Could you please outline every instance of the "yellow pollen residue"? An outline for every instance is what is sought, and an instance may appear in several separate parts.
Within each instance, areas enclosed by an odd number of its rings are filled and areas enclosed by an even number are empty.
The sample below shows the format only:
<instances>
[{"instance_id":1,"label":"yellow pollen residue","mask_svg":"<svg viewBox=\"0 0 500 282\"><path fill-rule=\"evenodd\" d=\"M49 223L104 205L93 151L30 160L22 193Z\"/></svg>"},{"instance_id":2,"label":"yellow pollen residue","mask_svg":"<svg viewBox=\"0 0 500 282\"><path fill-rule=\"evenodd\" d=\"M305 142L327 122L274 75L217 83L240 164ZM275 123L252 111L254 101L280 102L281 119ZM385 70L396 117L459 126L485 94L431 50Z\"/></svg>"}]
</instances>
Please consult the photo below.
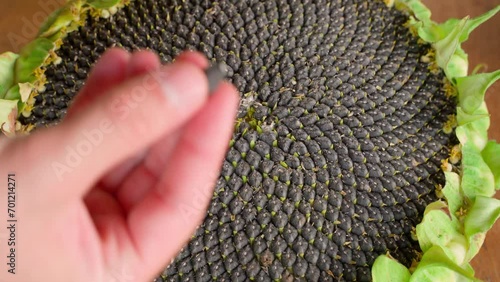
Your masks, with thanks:
<instances>
[{"instance_id":1,"label":"yellow pollen residue","mask_svg":"<svg viewBox=\"0 0 500 282\"><path fill-rule=\"evenodd\" d=\"M431 62L428 68L428 69L432 74L437 75L442 71L438 64L436 64L438 63L434 61L432 62Z\"/></svg>"},{"instance_id":2,"label":"yellow pollen residue","mask_svg":"<svg viewBox=\"0 0 500 282\"><path fill-rule=\"evenodd\" d=\"M441 167L443 171L447 172L451 172L453 168L452 163L451 165L448 158L441 161Z\"/></svg>"},{"instance_id":3,"label":"yellow pollen residue","mask_svg":"<svg viewBox=\"0 0 500 282\"><path fill-rule=\"evenodd\" d=\"M424 63L428 63L429 64L428 69L430 72L436 75L440 73L442 71L438 64L437 63L436 58L436 54L434 49L430 49L426 54L420 57L420 61Z\"/></svg>"},{"instance_id":4,"label":"yellow pollen residue","mask_svg":"<svg viewBox=\"0 0 500 282\"><path fill-rule=\"evenodd\" d=\"M416 27L415 28L413 20L409 20L402 25L406 28L407 28L414 37L418 37L418 31Z\"/></svg>"},{"instance_id":5,"label":"yellow pollen residue","mask_svg":"<svg viewBox=\"0 0 500 282\"><path fill-rule=\"evenodd\" d=\"M455 213L457 217L462 218L467 214L467 210L463 207L459 207L461 208L455 212L457 213Z\"/></svg>"},{"instance_id":6,"label":"yellow pollen residue","mask_svg":"<svg viewBox=\"0 0 500 282\"><path fill-rule=\"evenodd\" d=\"M393 7L395 2L394 0L383 0L385 4L389 7Z\"/></svg>"},{"instance_id":7,"label":"yellow pollen residue","mask_svg":"<svg viewBox=\"0 0 500 282\"><path fill-rule=\"evenodd\" d=\"M58 38L58 39L54 41L55 49L56 50L60 49L60 48L63 44L63 40L62 38Z\"/></svg>"},{"instance_id":8,"label":"yellow pollen residue","mask_svg":"<svg viewBox=\"0 0 500 282\"><path fill-rule=\"evenodd\" d=\"M34 75L36 79L36 80L33 86L34 86L35 89L43 89L47 82L47 78L46 77L44 68L40 67L34 71Z\"/></svg>"},{"instance_id":9,"label":"yellow pollen residue","mask_svg":"<svg viewBox=\"0 0 500 282\"><path fill-rule=\"evenodd\" d=\"M456 97L457 95L457 90L447 78L443 79L443 83L444 83L443 89L445 93L445 95L449 98Z\"/></svg>"},{"instance_id":10,"label":"yellow pollen residue","mask_svg":"<svg viewBox=\"0 0 500 282\"><path fill-rule=\"evenodd\" d=\"M442 185L438 184L436 185L435 186L435 193L437 197L441 199L444 198L444 195L442 191L443 188Z\"/></svg>"},{"instance_id":11,"label":"yellow pollen residue","mask_svg":"<svg viewBox=\"0 0 500 282\"><path fill-rule=\"evenodd\" d=\"M56 54L54 50L50 50L49 52L49 56L45 61L43 65L48 65L52 64L57 65L61 63L62 61L62 59ZM57 48L57 45L56 46ZM43 71L42 72L43 74Z\"/></svg>"},{"instance_id":12,"label":"yellow pollen residue","mask_svg":"<svg viewBox=\"0 0 500 282\"><path fill-rule=\"evenodd\" d=\"M449 159L450 163L455 164L456 164L460 161L462 156L461 151L461 146L459 145L455 145L451 150Z\"/></svg>"},{"instance_id":13,"label":"yellow pollen residue","mask_svg":"<svg viewBox=\"0 0 500 282\"><path fill-rule=\"evenodd\" d=\"M457 120L455 115L449 115L447 120L443 127L443 132L447 134L451 134L452 133L454 128L458 126Z\"/></svg>"},{"instance_id":14,"label":"yellow pollen residue","mask_svg":"<svg viewBox=\"0 0 500 282\"><path fill-rule=\"evenodd\" d=\"M101 12L100 10L95 8L91 8L89 12L89 13L92 17L97 18L101 17Z\"/></svg>"},{"instance_id":15,"label":"yellow pollen residue","mask_svg":"<svg viewBox=\"0 0 500 282\"><path fill-rule=\"evenodd\" d=\"M37 80L43 79L44 74L44 70L40 67L39 66L36 70L35 68L34 74L36 78L37 82L39 81Z\"/></svg>"},{"instance_id":16,"label":"yellow pollen residue","mask_svg":"<svg viewBox=\"0 0 500 282\"><path fill-rule=\"evenodd\" d=\"M33 105L27 104L26 104L23 110L22 114L24 117L28 117L30 116L32 111L34 107Z\"/></svg>"}]
</instances>

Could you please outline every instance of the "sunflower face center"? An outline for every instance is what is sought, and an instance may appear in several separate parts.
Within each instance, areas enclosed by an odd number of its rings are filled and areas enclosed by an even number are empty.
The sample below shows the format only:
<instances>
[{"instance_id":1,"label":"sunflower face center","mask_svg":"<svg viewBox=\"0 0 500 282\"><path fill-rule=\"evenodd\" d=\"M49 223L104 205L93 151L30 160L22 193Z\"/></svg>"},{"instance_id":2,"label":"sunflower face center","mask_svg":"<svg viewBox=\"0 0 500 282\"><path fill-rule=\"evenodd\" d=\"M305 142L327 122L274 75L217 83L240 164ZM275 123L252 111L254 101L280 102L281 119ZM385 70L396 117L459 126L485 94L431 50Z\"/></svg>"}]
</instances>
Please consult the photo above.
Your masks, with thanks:
<instances>
[{"instance_id":1,"label":"sunflower face center","mask_svg":"<svg viewBox=\"0 0 500 282\"><path fill-rule=\"evenodd\" d=\"M422 44L404 26L408 18L397 10L387 8L382 1L292 1L278 0L256 1L133 1L108 19L88 18L85 25L68 36L57 53L63 59L61 64L48 66L46 91L38 96L32 115L23 121L41 126L55 123L64 116L68 104L84 83L90 68L108 47L118 45L130 50L148 48L157 51L164 62L168 62L184 49L200 50L214 62L223 62L228 66L230 79L240 91L242 100L232 140L205 221L193 238L159 279L170 281L185 280L264 281L305 279L309 281L370 281L370 268L377 256L388 252L408 267L418 254L418 244L411 239L412 227L419 223L426 205L434 201L435 186L445 184L440 167L454 141L452 136L442 131L449 117L455 113L456 103L444 92L444 75L433 70L430 46Z\"/></svg>"}]
</instances>

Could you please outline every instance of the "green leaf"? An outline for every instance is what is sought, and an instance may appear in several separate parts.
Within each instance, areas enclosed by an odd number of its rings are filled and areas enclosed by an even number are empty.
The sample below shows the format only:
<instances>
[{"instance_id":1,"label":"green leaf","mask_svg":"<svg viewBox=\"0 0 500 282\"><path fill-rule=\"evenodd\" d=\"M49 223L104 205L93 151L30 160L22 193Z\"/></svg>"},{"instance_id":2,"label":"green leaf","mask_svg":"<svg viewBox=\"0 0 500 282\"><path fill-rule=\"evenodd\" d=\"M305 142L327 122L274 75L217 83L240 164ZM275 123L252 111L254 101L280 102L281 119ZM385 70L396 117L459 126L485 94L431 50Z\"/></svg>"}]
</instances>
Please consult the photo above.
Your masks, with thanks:
<instances>
[{"instance_id":1,"label":"green leaf","mask_svg":"<svg viewBox=\"0 0 500 282\"><path fill-rule=\"evenodd\" d=\"M456 52L460 45L459 39L463 32L468 20L467 17L459 21L458 21L451 31L442 39L434 43L434 47L436 50L436 61L439 66L443 69L448 77L455 77L449 71L448 66L453 56Z\"/></svg>"},{"instance_id":2,"label":"green leaf","mask_svg":"<svg viewBox=\"0 0 500 282\"><path fill-rule=\"evenodd\" d=\"M460 38L460 43L464 42L468 40L469 36L472 32L472 31L492 17L497 13L500 11L500 5L480 16L472 19L468 21Z\"/></svg>"},{"instance_id":3,"label":"green leaf","mask_svg":"<svg viewBox=\"0 0 500 282\"><path fill-rule=\"evenodd\" d=\"M404 4L413 14L415 18L423 22L429 22L431 17L431 12L421 1L417 0L402 0L398 2L400 2Z\"/></svg>"},{"instance_id":4,"label":"green leaf","mask_svg":"<svg viewBox=\"0 0 500 282\"><path fill-rule=\"evenodd\" d=\"M112 7L115 6L120 3L120 0L92 0L94 1L89 1L89 5L95 8L102 9L107 9Z\"/></svg>"},{"instance_id":5,"label":"green leaf","mask_svg":"<svg viewBox=\"0 0 500 282\"><path fill-rule=\"evenodd\" d=\"M460 179L459 175L453 172L444 172L445 176L446 182L445 186L442 191L446 199L450 213L455 214L463 205L463 197L460 190Z\"/></svg>"},{"instance_id":6,"label":"green leaf","mask_svg":"<svg viewBox=\"0 0 500 282\"><path fill-rule=\"evenodd\" d=\"M40 67L43 63L49 56L49 52L55 48L54 43L47 39L43 38L38 38L29 44L21 50L20 55L16 63L16 83L32 82L36 79L33 74L36 69Z\"/></svg>"},{"instance_id":7,"label":"green leaf","mask_svg":"<svg viewBox=\"0 0 500 282\"><path fill-rule=\"evenodd\" d=\"M448 78L464 77L467 76L468 66L468 59L467 55L459 45L467 40L474 29L497 13L500 9L500 5L494 9L478 17L471 19L467 17L461 20L455 19L451 19L442 24L436 24L432 22L424 22L418 26L418 32L420 37L427 42L433 43L436 50L436 60L438 64L445 72Z\"/></svg>"},{"instance_id":8,"label":"green leaf","mask_svg":"<svg viewBox=\"0 0 500 282\"><path fill-rule=\"evenodd\" d=\"M19 57L16 53L7 52L0 55L0 99L4 98L4 97L8 90L14 83L14 68L16 60Z\"/></svg>"},{"instance_id":9,"label":"green leaf","mask_svg":"<svg viewBox=\"0 0 500 282\"><path fill-rule=\"evenodd\" d=\"M70 25L74 21L79 20L80 11L79 7L78 2L72 2L70 3L51 14L47 19L42 25L39 31L38 37L43 37L47 38L57 33L62 29Z\"/></svg>"},{"instance_id":10,"label":"green leaf","mask_svg":"<svg viewBox=\"0 0 500 282\"><path fill-rule=\"evenodd\" d=\"M459 24L461 20L459 19L452 18L443 23L439 24L432 23L432 25L428 24L423 29L425 35L423 39L431 43L438 41L442 39L447 35ZM493 16L498 12L500 6L478 17L471 19L469 19L464 27L463 31L459 38L459 43L462 43L466 41L473 30Z\"/></svg>"},{"instance_id":11,"label":"green leaf","mask_svg":"<svg viewBox=\"0 0 500 282\"><path fill-rule=\"evenodd\" d=\"M459 46L458 46L455 52L451 57L446 70L450 78L451 77L455 77L453 78L467 76L468 68L468 56L463 49Z\"/></svg>"},{"instance_id":12,"label":"green leaf","mask_svg":"<svg viewBox=\"0 0 500 282\"><path fill-rule=\"evenodd\" d=\"M448 79L456 86L459 97L459 104L457 108L457 122L456 135L462 145L462 161L460 174L445 171L446 183L443 192L448 204L439 201L427 206L422 223L417 226L417 236L424 254L409 281L421 282L450 281L480 281L474 278L474 272L469 263L470 258L477 253L484 239L485 232L474 232L469 236L463 234L465 226L455 216L456 212L462 208L466 202L464 197L468 198L466 203L482 202L476 206L487 205L482 199L492 196L499 184L500 164L500 149L496 143L488 143L487 131L490 124L490 120L484 97L487 88L498 78L500 71L490 74L483 74L466 77L468 72L468 56L460 45L467 40L471 32L481 24L500 11L500 6L477 18L451 19L442 24L437 24L430 20L431 12L417 0L396 0L395 7L411 11L414 16L409 18L408 24L416 31L422 40L432 44L436 52L436 61L439 67L443 69ZM489 229L498 216L495 200L491 200L488 215L481 214L486 218L478 221L472 218L467 220L476 222L475 231Z\"/></svg>"},{"instance_id":13,"label":"green leaf","mask_svg":"<svg viewBox=\"0 0 500 282\"><path fill-rule=\"evenodd\" d=\"M19 84L15 84L17 85L12 86L8 91L5 96L5 99L8 100L20 100L21 98L20 92L20 88Z\"/></svg>"},{"instance_id":14,"label":"green leaf","mask_svg":"<svg viewBox=\"0 0 500 282\"><path fill-rule=\"evenodd\" d=\"M432 22L424 22L418 29L420 38L428 42L433 43L436 50L436 60L438 64L445 72L448 78L464 77L467 76L468 68L468 57L461 47L460 44L466 41L474 29L497 13L500 9L500 5L494 9L478 17L471 19L467 17L461 20L455 19L451 19L442 24L436 24Z\"/></svg>"},{"instance_id":15,"label":"green leaf","mask_svg":"<svg viewBox=\"0 0 500 282\"><path fill-rule=\"evenodd\" d=\"M413 282L428 282L471 281L479 281L474 278L474 271L469 265L465 265L462 267L453 262L439 246L434 246L425 252L418 266L412 275L410 281Z\"/></svg>"},{"instance_id":16,"label":"green leaf","mask_svg":"<svg viewBox=\"0 0 500 282\"><path fill-rule=\"evenodd\" d=\"M496 81L500 78L500 70L490 73L485 73L473 75L465 77L460 77L456 78L456 84L458 92L459 105L465 113L469 114L473 114L481 105L484 101L485 94L488 88Z\"/></svg>"},{"instance_id":17,"label":"green leaf","mask_svg":"<svg viewBox=\"0 0 500 282\"><path fill-rule=\"evenodd\" d=\"M470 249L466 257L470 260L478 253L483 243L487 231L490 230L496 221L500 216L500 200L493 198L477 196L472 206L467 213L464 222L465 234L469 242Z\"/></svg>"},{"instance_id":18,"label":"green leaf","mask_svg":"<svg viewBox=\"0 0 500 282\"><path fill-rule=\"evenodd\" d=\"M477 196L493 197L495 190L495 181L492 172L482 157L481 153L470 141L462 145L462 188L464 195L468 197L470 200L474 201Z\"/></svg>"},{"instance_id":19,"label":"green leaf","mask_svg":"<svg viewBox=\"0 0 500 282\"><path fill-rule=\"evenodd\" d=\"M451 260L452 260L457 264L463 264L466 254L467 243L466 240L460 231L460 224L454 215L450 213L447 205L444 202L438 201L427 205L422 222L416 226L417 236L421 248L424 253L434 246L440 246Z\"/></svg>"},{"instance_id":20,"label":"green leaf","mask_svg":"<svg viewBox=\"0 0 500 282\"><path fill-rule=\"evenodd\" d=\"M453 29L458 24L460 20L456 19L451 19L446 22L441 24L436 23L431 21L421 25L418 29L419 36L425 41L429 43L434 43L445 38Z\"/></svg>"},{"instance_id":21,"label":"green leaf","mask_svg":"<svg viewBox=\"0 0 500 282\"><path fill-rule=\"evenodd\" d=\"M497 190L500 189L500 144L495 142L496 141L489 141L484 149L481 153L484 160L491 170L494 176L495 182L495 187Z\"/></svg>"},{"instance_id":22,"label":"green leaf","mask_svg":"<svg viewBox=\"0 0 500 282\"><path fill-rule=\"evenodd\" d=\"M18 112L22 112L23 109L25 104L21 101L20 87L19 84L16 85L10 88L5 97L6 100L13 100L17 101L17 106Z\"/></svg>"},{"instance_id":23,"label":"green leaf","mask_svg":"<svg viewBox=\"0 0 500 282\"><path fill-rule=\"evenodd\" d=\"M457 121L458 125L466 125L466 124L474 122L483 118L489 118L489 114L486 110L486 113L482 112L481 114L477 109L475 114L469 114L463 111L463 110L459 105L457 108ZM485 128L488 129L488 127Z\"/></svg>"},{"instance_id":24,"label":"green leaf","mask_svg":"<svg viewBox=\"0 0 500 282\"><path fill-rule=\"evenodd\" d=\"M455 27L460 24L461 19L452 18L447 20L446 22L438 24L432 21L420 26L419 32L419 36L424 40L429 43L434 43L443 39L449 34L450 34ZM460 38L459 41L460 43Z\"/></svg>"},{"instance_id":25,"label":"green leaf","mask_svg":"<svg viewBox=\"0 0 500 282\"><path fill-rule=\"evenodd\" d=\"M10 100L17 100L18 102L18 112L20 113L23 111L27 101L33 90L33 86L29 83L20 83L10 88L5 97L5 99Z\"/></svg>"},{"instance_id":26,"label":"green leaf","mask_svg":"<svg viewBox=\"0 0 500 282\"><path fill-rule=\"evenodd\" d=\"M375 261L372 267L372 276L373 282L406 282L410 281L410 277L411 275L409 270L403 265L394 259L389 257L385 255L380 255Z\"/></svg>"},{"instance_id":27,"label":"green leaf","mask_svg":"<svg viewBox=\"0 0 500 282\"><path fill-rule=\"evenodd\" d=\"M490 125L490 120L488 110L485 102L483 102L481 106L477 109L473 115L466 114L461 108L462 107L457 107L457 122L459 125L456 129L456 135L460 142L460 143L464 144L468 142L473 144L479 151L482 151L486 145L488 141L488 129Z\"/></svg>"}]
</instances>

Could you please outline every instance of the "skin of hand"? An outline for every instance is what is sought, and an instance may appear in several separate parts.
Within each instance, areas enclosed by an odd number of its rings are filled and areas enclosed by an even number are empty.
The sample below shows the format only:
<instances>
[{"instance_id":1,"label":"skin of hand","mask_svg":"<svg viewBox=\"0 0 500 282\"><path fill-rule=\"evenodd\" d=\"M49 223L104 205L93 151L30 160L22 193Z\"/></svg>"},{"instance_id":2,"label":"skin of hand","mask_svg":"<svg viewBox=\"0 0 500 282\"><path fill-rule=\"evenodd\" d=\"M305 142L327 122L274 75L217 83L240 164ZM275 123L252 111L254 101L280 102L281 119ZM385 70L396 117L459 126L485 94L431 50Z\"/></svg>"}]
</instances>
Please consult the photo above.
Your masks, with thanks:
<instances>
[{"instance_id":1,"label":"skin of hand","mask_svg":"<svg viewBox=\"0 0 500 282\"><path fill-rule=\"evenodd\" d=\"M177 254L203 220L232 134L239 98L236 88L227 82L222 82L212 95L208 95L208 82L203 70L208 67L208 62L201 54L193 52L182 53L171 65L161 66L159 58L149 51L140 51L132 54L120 49L111 49L103 55L92 71L84 87L75 99L63 121L58 126L37 130L30 135L11 139L0 138L0 174L4 182L0 194L0 220L6 225L0 229L1 282L55 281L90 282L123 282L152 281ZM16 179L15 234L15 274L8 273L9 252L8 239L13 235L7 228L7 175L13 171Z\"/></svg>"}]
</instances>

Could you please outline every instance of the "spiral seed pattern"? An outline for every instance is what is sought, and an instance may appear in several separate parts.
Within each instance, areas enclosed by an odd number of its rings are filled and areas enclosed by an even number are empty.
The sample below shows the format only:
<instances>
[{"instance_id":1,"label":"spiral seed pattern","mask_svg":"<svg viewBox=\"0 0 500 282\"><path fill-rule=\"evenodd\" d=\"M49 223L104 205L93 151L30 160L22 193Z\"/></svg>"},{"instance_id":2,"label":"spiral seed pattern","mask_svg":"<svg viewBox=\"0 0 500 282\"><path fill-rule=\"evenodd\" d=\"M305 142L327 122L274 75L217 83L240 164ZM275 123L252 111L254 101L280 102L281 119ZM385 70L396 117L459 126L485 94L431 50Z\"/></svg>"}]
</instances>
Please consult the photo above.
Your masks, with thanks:
<instances>
[{"instance_id":1,"label":"spiral seed pattern","mask_svg":"<svg viewBox=\"0 0 500 282\"><path fill-rule=\"evenodd\" d=\"M422 59L432 48L418 41L404 25L408 19L402 12L387 8L382 1L342 0L284 0L212 1L146 0L133 2L108 19L88 18L85 26L70 34L56 53L63 59L61 64L47 67L46 91L37 96L33 114L23 121L39 127L56 123L65 115L68 104L83 85L91 67L108 47L116 45L132 50L147 48L157 51L165 63L185 49L199 50L215 62L223 62L228 66L229 78L239 89L242 100L231 143L204 222L192 239L156 281L273 281L371 281L370 269L376 257L387 252L408 266L419 253L418 244L410 238L412 229L420 221L426 205L435 200L435 186L445 184L440 161L447 158L451 146L456 143L453 135L442 131L457 104L443 90L443 74L432 70L431 63Z\"/></svg>"}]
</instances>

